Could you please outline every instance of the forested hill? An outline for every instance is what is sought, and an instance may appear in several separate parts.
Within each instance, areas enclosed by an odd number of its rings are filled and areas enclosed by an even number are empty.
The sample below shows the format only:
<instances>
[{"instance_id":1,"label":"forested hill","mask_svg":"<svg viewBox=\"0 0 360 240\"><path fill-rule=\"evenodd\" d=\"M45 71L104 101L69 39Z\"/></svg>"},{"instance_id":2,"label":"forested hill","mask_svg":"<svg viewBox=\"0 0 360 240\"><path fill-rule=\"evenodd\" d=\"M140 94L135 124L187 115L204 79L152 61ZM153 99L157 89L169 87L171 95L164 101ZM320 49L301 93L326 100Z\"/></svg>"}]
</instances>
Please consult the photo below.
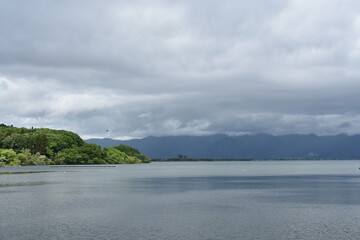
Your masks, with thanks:
<instances>
[{"instance_id":1,"label":"forested hill","mask_svg":"<svg viewBox=\"0 0 360 240\"><path fill-rule=\"evenodd\" d=\"M86 143L76 134L70 131L49 129L45 128L17 128L12 126L8 126L4 124L0 124L0 165L27 165L50 164L110 164L133 163L143 163L150 162L151 159L140 153L137 149L124 145L119 145L102 149L99 145Z\"/></svg>"},{"instance_id":2,"label":"forested hill","mask_svg":"<svg viewBox=\"0 0 360 240\"><path fill-rule=\"evenodd\" d=\"M143 139L137 139L125 141L121 141L110 139L90 139L85 141L95 143L104 146L113 146L117 144L125 144L136 148L145 154L153 158L160 158L165 159L177 157L179 155L185 155L189 158L238 159L360 159L360 135L349 136L344 134L333 136L300 135L296 134L291 135L277 136L266 134L235 136L229 136L221 134L207 136L185 136L163 137L147 137Z\"/></svg>"}]
</instances>

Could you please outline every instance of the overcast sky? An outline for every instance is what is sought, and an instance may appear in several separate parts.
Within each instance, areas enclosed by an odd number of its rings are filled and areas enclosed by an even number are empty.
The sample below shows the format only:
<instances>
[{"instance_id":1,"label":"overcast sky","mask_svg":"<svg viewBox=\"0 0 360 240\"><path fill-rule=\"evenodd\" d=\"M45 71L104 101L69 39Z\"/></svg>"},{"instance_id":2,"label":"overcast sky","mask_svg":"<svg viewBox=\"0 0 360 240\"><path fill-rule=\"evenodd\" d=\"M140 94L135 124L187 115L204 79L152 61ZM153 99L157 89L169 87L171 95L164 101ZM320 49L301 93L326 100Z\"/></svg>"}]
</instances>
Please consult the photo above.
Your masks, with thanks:
<instances>
[{"instance_id":1,"label":"overcast sky","mask_svg":"<svg viewBox=\"0 0 360 240\"><path fill-rule=\"evenodd\" d=\"M249 133L269 133L279 135L292 133L330 135L342 133L360 134L360 2L356 0L179 0L134 0L130 1L114 0L95 1L87 0L0 0L0 122L27 127L47 127L75 131L83 137L141 138L146 136L183 135L203 135L221 133L235 135Z\"/></svg>"}]
</instances>

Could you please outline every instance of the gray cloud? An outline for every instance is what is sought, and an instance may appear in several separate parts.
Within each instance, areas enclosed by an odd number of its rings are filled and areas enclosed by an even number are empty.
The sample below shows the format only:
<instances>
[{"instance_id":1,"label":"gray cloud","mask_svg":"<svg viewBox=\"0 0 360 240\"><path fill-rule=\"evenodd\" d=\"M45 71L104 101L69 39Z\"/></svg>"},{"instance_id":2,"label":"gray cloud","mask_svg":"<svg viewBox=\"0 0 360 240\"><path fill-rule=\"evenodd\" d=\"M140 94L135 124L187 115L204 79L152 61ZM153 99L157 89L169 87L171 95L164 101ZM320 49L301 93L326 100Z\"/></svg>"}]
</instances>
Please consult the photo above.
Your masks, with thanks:
<instances>
[{"instance_id":1,"label":"gray cloud","mask_svg":"<svg viewBox=\"0 0 360 240\"><path fill-rule=\"evenodd\" d=\"M92 136L122 138L142 137L150 135L199 135L217 133L239 134L263 132L277 134L296 133L337 134L343 132L350 134L360 134L360 80L360 13L360 3L354 0L291 0L253 1L249 2L229 0L221 2L212 0L188 1L143 0L129 1L36 1L0 0L0 114L2 122L19 126L51 127L73 130L85 137ZM105 134L105 129L112 130Z\"/></svg>"}]
</instances>

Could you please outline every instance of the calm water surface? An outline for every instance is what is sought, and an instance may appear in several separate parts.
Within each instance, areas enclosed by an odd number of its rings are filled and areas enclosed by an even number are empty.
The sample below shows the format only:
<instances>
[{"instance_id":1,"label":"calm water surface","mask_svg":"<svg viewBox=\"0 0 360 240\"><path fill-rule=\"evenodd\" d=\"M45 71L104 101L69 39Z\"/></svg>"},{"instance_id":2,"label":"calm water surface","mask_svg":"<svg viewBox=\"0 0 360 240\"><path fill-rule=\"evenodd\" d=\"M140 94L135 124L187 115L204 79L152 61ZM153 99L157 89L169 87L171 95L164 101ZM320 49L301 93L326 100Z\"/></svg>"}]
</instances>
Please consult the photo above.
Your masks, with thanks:
<instances>
[{"instance_id":1,"label":"calm water surface","mask_svg":"<svg viewBox=\"0 0 360 240\"><path fill-rule=\"evenodd\" d=\"M0 172L15 171L52 171L52 172L17 174L0 174L0 239L4 240L99 239L139 240L144 239L164 240L175 239L300 239L360 239L360 161L261 161L257 162L216 162L154 163L143 165L119 165L114 168L83 168L42 166L38 167L1 168Z\"/></svg>"}]
</instances>

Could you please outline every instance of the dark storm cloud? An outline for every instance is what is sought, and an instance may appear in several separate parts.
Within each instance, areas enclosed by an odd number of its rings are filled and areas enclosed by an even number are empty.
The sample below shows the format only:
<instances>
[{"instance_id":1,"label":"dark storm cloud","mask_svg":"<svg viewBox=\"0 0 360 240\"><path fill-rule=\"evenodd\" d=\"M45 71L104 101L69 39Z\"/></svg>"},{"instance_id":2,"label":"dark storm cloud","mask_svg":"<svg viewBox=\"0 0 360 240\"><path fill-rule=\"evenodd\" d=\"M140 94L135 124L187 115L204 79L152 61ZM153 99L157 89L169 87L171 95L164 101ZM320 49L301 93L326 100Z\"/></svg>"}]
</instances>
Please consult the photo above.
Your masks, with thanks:
<instances>
[{"instance_id":1,"label":"dark storm cloud","mask_svg":"<svg viewBox=\"0 0 360 240\"><path fill-rule=\"evenodd\" d=\"M74 130L83 136L118 137L141 137L149 135L175 135L186 134L197 135L217 133L239 134L264 132L276 134L299 133L336 134L342 132L350 134L360 133L360 80L360 13L360 4L354 0L323 0L221 1L167 1L163 0L147 1L40 1L0 0L0 114L2 122L22 126L52 127ZM105 134L105 129L112 130Z\"/></svg>"}]
</instances>

